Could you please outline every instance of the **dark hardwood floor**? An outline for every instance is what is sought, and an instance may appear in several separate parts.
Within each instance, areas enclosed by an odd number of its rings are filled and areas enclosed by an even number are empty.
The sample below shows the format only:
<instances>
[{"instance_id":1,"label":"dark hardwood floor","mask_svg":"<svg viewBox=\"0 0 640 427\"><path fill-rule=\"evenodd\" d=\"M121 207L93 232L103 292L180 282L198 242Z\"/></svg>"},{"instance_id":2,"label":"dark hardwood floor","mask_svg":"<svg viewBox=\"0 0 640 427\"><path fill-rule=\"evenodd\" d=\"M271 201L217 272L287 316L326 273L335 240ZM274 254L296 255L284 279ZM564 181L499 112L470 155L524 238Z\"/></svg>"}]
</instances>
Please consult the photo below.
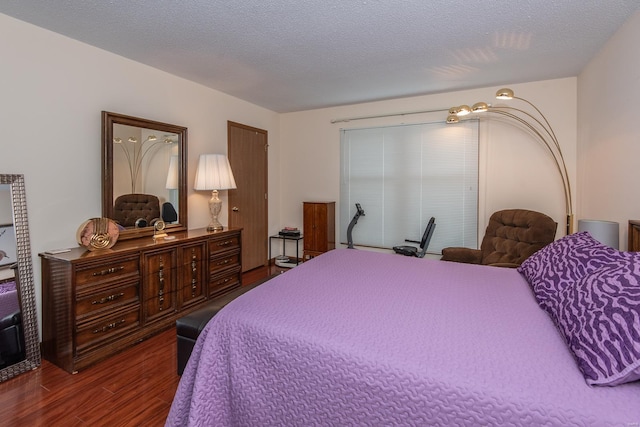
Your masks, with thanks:
<instances>
[{"instance_id":1,"label":"dark hardwood floor","mask_svg":"<svg viewBox=\"0 0 640 427\"><path fill-rule=\"evenodd\" d=\"M106 360L73 375L44 360L41 367L0 384L0 426L8 426L163 426L171 405L180 378L176 372L176 333L174 327L138 344ZM287 271L276 267L264 267L243 274L243 284L250 284L269 275Z\"/></svg>"}]
</instances>

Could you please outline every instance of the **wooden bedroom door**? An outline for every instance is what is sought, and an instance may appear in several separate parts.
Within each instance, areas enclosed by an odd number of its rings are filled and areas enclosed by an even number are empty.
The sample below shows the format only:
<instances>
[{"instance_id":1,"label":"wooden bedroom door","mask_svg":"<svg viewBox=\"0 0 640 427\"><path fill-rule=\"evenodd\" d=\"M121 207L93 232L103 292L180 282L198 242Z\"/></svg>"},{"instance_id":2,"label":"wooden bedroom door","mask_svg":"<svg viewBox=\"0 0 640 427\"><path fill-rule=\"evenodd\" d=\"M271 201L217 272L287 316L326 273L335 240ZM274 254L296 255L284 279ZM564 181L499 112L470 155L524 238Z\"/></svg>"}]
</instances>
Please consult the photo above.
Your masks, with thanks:
<instances>
[{"instance_id":1,"label":"wooden bedroom door","mask_svg":"<svg viewBox=\"0 0 640 427\"><path fill-rule=\"evenodd\" d=\"M242 227L242 271L245 272L261 266L267 265L268 251L268 202L267 198L268 186L268 144L267 131L228 121L228 156L236 183L237 189L229 191L228 202L229 227Z\"/></svg>"}]
</instances>

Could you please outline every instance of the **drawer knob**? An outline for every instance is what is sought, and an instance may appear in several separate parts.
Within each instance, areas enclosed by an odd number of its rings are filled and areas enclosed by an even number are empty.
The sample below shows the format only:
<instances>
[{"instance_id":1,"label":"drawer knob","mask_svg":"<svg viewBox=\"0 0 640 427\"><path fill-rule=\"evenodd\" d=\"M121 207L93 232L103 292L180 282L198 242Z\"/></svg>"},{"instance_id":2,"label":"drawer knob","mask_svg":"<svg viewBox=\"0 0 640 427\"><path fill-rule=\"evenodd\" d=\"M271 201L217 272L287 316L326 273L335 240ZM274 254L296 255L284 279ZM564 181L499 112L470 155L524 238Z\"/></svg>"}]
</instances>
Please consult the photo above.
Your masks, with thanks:
<instances>
[{"instance_id":1,"label":"drawer knob","mask_svg":"<svg viewBox=\"0 0 640 427\"><path fill-rule=\"evenodd\" d=\"M112 323L110 323L106 325L101 328L95 329L93 331L94 334L100 333L108 331L117 327L125 322L125 318L120 320Z\"/></svg>"},{"instance_id":2,"label":"drawer knob","mask_svg":"<svg viewBox=\"0 0 640 427\"><path fill-rule=\"evenodd\" d=\"M93 274L94 278L96 276L102 276L111 274L124 270L124 266L120 266L118 267L114 267L104 270L102 270L98 272L94 272Z\"/></svg>"},{"instance_id":3,"label":"drawer knob","mask_svg":"<svg viewBox=\"0 0 640 427\"><path fill-rule=\"evenodd\" d=\"M118 294L113 294L106 297L99 299L101 300L96 300L92 301L93 306L94 305L98 304L102 304L116 300L121 297L125 295L122 292Z\"/></svg>"}]
</instances>

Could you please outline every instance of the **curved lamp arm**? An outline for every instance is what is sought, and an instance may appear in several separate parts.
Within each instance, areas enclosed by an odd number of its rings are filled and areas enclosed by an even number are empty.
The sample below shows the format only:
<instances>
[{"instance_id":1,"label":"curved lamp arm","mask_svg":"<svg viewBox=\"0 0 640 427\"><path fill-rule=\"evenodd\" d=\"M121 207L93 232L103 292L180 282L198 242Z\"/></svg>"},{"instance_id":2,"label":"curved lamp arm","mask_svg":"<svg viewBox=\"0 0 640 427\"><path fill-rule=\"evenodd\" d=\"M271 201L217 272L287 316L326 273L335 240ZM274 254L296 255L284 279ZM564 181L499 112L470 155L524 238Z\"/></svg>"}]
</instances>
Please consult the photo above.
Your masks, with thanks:
<instances>
[{"instance_id":1,"label":"curved lamp arm","mask_svg":"<svg viewBox=\"0 0 640 427\"><path fill-rule=\"evenodd\" d=\"M470 113L482 113L486 112L496 114L507 118L513 120L526 128L539 138L551 154L562 181L565 199L565 203L567 218L566 233L570 235L573 231L573 222L572 195L569 177L564 158L559 142L549 122L544 115L536 106L526 99L514 96L513 91L507 88L498 90L495 98L502 99L517 99L524 102L533 108L539 117L525 110L519 108L507 106L491 106L483 102L475 103L471 109L465 105L449 108L449 115L447 118L447 123L455 123L459 122L459 117L464 116Z\"/></svg>"},{"instance_id":2,"label":"curved lamp arm","mask_svg":"<svg viewBox=\"0 0 640 427\"><path fill-rule=\"evenodd\" d=\"M504 116L513 119L526 127L540 139L551 154L553 158L554 162L562 180L565 199L566 211L568 216L573 216L571 201L571 189L565 163L563 158L561 152L556 153L540 131L535 127L522 118L506 111L498 110L494 110L491 106L487 112Z\"/></svg>"}]
</instances>

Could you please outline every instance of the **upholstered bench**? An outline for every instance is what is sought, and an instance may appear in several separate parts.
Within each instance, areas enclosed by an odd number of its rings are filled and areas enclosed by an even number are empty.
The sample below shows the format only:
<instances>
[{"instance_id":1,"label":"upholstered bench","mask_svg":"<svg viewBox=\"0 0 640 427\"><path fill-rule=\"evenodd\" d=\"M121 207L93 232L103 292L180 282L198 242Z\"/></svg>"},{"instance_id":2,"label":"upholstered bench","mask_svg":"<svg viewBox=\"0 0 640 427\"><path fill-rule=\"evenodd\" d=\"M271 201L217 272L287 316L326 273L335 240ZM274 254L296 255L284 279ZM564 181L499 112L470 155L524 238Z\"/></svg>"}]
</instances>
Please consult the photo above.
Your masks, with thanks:
<instances>
[{"instance_id":1,"label":"upholstered bench","mask_svg":"<svg viewBox=\"0 0 640 427\"><path fill-rule=\"evenodd\" d=\"M250 285L243 286L219 298L215 299L203 307L184 316L176 321L177 343L177 374L181 376L200 333L211 318L221 310L225 306L236 298L269 279L269 278L254 283Z\"/></svg>"}]
</instances>

